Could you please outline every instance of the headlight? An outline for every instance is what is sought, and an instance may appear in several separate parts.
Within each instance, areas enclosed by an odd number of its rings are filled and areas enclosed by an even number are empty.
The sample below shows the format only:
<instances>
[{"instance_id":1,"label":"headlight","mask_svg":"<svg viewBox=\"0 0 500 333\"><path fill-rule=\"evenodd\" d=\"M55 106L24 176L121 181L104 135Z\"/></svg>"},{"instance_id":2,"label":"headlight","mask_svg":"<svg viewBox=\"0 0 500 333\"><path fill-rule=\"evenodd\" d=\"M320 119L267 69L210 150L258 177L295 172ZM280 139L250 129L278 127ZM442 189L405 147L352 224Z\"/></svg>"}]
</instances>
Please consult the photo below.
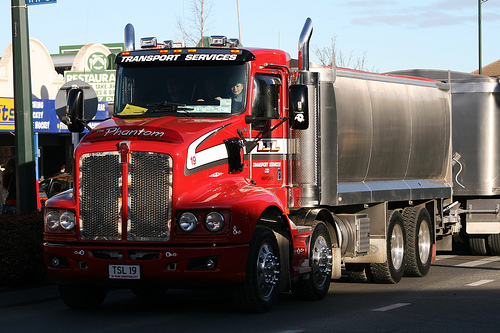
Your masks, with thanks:
<instances>
[{"instance_id":1,"label":"headlight","mask_svg":"<svg viewBox=\"0 0 500 333\"><path fill-rule=\"evenodd\" d=\"M48 229L52 231L55 231L59 229L60 223L60 216L59 212L55 211L51 211L46 215L46 219L45 223Z\"/></svg>"},{"instance_id":2,"label":"headlight","mask_svg":"<svg viewBox=\"0 0 500 333\"><path fill-rule=\"evenodd\" d=\"M63 229L68 230L70 230L74 228L76 224L75 219L76 221L76 219L75 215L71 212L69 212L67 211L62 214L60 218L60 225Z\"/></svg>"},{"instance_id":3,"label":"headlight","mask_svg":"<svg viewBox=\"0 0 500 333\"><path fill-rule=\"evenodd\" d=\"M213 232L216 232L220 230L224 225L224 218L221 213L215 212L210 212L206 217L205 225L207 229Z\"/></svg>"},{"instance_id":4,"label":"headlight","mask_svg":"<svg viewBox=\"0 0 500 333\"><path fill-rule=\"evenodd\" d=\"M187 213L183 213L179 219L179 227L185 232L190 232L194 230L197 226L198 225L198 221L195 215L189 212L185 212Z\"/></svg>"}]
</instances>

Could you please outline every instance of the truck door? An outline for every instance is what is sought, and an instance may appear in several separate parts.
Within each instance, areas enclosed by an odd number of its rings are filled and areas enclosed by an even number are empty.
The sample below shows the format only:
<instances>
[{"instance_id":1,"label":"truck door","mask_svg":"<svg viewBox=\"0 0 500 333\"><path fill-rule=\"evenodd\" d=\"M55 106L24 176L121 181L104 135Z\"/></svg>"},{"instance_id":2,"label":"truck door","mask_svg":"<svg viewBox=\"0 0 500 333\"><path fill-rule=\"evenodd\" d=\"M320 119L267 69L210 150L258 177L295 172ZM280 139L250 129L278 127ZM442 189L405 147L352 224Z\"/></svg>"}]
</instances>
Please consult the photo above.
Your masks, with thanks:
<instances>
[{"instance_id":1,"label":"truck door","mask_svg":"<svg viewBox=\"0 0 500 333\"><path fill-rule=\"evenodd\" d=\"M257 147L250 153L250 176L258 185L269 189L276 192L280 189L284 188L287 169L287 142L286 138L287 128L286 122L258 141ZM252 105L252 116L259 118L269 118L256 121L250 124L250 132L252 137L256 137L261 132L266 133L274 126L280 123L284 114L284 92L282 83L284 79L278 74L271 74L263 73L255 75L253 84Z\"/></svg>"}]
</instances>

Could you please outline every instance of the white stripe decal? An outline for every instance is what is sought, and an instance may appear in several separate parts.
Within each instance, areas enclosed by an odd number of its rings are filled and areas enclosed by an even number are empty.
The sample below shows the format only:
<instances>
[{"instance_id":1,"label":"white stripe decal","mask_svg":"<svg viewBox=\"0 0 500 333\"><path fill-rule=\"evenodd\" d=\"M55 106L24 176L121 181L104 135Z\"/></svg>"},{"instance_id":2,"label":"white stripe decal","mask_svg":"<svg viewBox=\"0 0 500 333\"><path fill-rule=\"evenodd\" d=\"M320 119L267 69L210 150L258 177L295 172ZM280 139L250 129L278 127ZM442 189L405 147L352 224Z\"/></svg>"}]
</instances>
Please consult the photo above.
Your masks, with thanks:
<instances>
[{"instance_id":1,"label":"white stripe decal","mask_svg":"<svg viewBox=\"0 0 500 333\"><path fill-rule=\"evenodd\" d=\"M217 132L223 128L223 126L205 134L194 141L189 145L186 164L188 171L198 167L217 161L228 158L227 150L226 149L225 144L221 144L206 149L196 153L197 148L209 137Z\"/></svg>"}]
</instances>

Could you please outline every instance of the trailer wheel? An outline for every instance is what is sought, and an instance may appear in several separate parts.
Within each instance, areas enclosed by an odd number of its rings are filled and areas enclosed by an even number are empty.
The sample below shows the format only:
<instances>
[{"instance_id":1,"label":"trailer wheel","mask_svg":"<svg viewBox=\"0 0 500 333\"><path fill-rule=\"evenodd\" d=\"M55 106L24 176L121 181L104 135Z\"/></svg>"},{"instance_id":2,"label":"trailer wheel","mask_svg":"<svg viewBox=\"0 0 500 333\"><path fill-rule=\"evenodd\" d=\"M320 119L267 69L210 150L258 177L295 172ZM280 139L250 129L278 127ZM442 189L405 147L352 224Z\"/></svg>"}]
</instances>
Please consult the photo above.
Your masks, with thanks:
<instances>
[{"instance_id":1,"label":"trailer wheel","mask_svg":"<svg viewBox=\"0 0 500 333\"><path fill-rule=\"evenodd\" d=\"M87 309L96 308L100 306L104 300L107 294L107 288L103 287L91 286L69 285L59 285L59 290L61 297L63 301L68 307L72 308L83 309Z\"/></svg>"},{"instance_id":2,"label":"trailer wheel","mask_svg":"<svg viewBox=\"0 0 500 333\"><path fill-rule=\"evenodd\" d=\"M332 249L332 244L329 232L325 223L320 221L315 224L312 234L310 245L311 245L309 258L312 270L308 277L297 281L292 284L292 293L296 299L311 301L315 301L323 299L328 292L330 286L333 262Z\"/></svg>"},{"instance_id":3,"label":"trailer wheel","mask_svg":"<svg viewBox=\"0 0 500 333\"><path fill-rule=\"evenodd\" d=\"M387 211L388 218L387 243L387 260L383 263L374 263L370 264L371 271L375 282L380 283L394 284L400 281L404 273L405 251L405 239L406 239L403 219L401 215L398 211Z\"/></svg>"},{"instance_id":4,"label":"trailer wheel","mask_svg":"<svg viewBox=\"0 0 500 333\"><path fill-rule=\"evenodd\" d=\"M258 226L255 230L252 240L249 247L249 253L246 268L246 277L245 281L238 285L233 292L233 300L237 307L244 311L258 313L266 312L271 308L277 297L280 275L280 255L276 237L270 229Z\"/></svg>"},{"instance_id":5,"label":"trailer wheel","mask_svg":"<svg viewBox=\"0 0 500 333\"><path fill-rule=\"evenodd\" d=\"M355 283L360 283L371 282L373 281L373 277L371 273L370 266L370 264L362 263L347 263L346 262L345 267L349 281Z\"/></svg>"},{"instance_id":6,"label":"trailer wheel","mask_svg":"<svg viewBox=\"0 0 500 333\"><path fill-rule=\"evenodd\" d=\"M496 256L500 255L500 234L492 234L488 236L488 244L491 255L495 255Z\"/></svg>"},{"instance_id":7,"label":"trailer wheel","mask_svg":"<svg viewBox=\"0 0 500 333\"><path fill-rule=\"evenodd\" d=\"M406 236L406 242L405 249L406 253L405 270L405 276L411 276L421 277L426 276L431 266L432 256L432 243L431 220L428 210L422 207L409 207L404 209L403 214L403 218L405 226Z\"/></svg>"},{"instance_id":8,"label":"trailer wheel","mask_svg":"<svg viewBox=\"0 0 500 333\"><path fill-rule=\"evenodd\" d=\"M469 244L472 254L475 255L483 256L488 255L488 250L486 244L486 236L484 235L469 235Z\"/></svg>"}]
</instances>

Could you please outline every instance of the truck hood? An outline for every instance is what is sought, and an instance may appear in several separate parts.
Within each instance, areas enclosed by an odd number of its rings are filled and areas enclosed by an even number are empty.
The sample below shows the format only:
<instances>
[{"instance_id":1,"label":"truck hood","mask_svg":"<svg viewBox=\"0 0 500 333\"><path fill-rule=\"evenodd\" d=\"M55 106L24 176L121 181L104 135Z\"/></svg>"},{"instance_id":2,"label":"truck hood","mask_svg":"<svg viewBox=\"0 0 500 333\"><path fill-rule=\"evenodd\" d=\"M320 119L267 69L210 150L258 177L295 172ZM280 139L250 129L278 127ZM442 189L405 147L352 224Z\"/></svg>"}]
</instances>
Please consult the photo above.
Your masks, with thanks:
<instances>
[{"instance_id":1,"label":"truck hood","mask_svg":"<svg viewBox=\"0 0 500 333\"><path fill-rule=\"evenodd\" d=\"M177 144L185 142L189 143L206 134L215 130L224 128L231 124L234 119L222 118L195 118L173 117L160 117L162 118L120 119L111 119L102 123L86 135L81 142L92 142L116 140L144 140L159 141Z\"/></svg>"}]
</instances>

